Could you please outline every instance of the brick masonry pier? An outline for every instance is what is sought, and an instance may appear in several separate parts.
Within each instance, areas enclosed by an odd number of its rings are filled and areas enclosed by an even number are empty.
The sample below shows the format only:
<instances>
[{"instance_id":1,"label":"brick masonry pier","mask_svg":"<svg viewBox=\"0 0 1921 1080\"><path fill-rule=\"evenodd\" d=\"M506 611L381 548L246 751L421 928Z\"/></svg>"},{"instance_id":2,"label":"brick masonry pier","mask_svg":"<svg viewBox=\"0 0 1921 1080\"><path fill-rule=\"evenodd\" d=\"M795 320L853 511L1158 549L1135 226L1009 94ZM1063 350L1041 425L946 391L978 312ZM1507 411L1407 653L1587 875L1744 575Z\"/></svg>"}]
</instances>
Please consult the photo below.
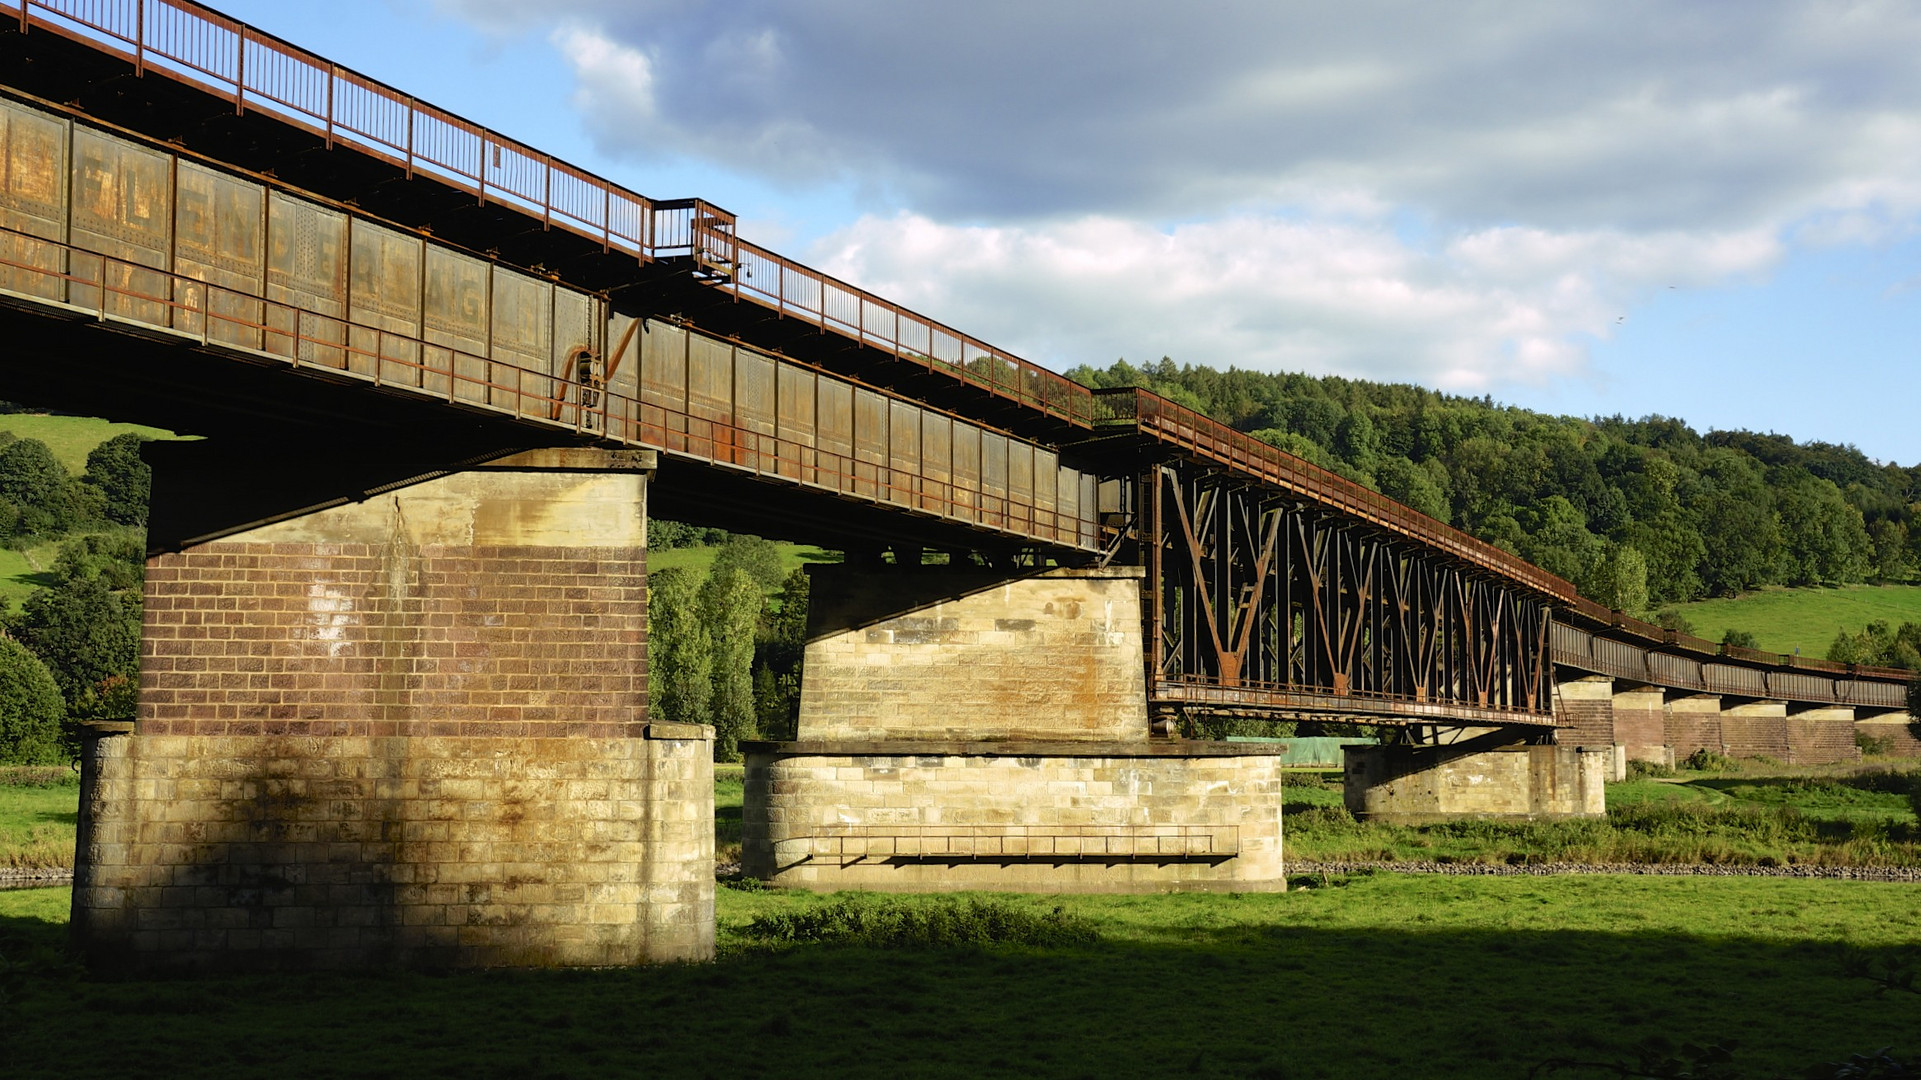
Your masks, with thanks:
<instances>
[{"instance_id":1,"label":"brick masonry pier","mask_svg":"<svg viewBox=\"0 0 1921 1080\"><path fill-rule=\"evenodd\" d=\"M798 742L747 744L743 870L767 881L809 889L1086 891L1257 890L1283 888L1280 749L1272 744L1230 744L1150 738L1145 702L1138 570L1056 570L1012 580L987 569L905 568L869 573L827 566L814 571Z\"/></svg>"},{"instance_id":2,"label":"brick masonry pier","mask_svg":"<svg viewBox=\"0 0 1921 1080\"><path fill-rule=\"evenodd\" d=\"M711 957L713 928L711 728L646 721L645 487L652 454L553 449L526 453L163 549L148 561L139 716L130 733L100 732L87 744L73 914L75 936L98 965L135 968L606 965ZM156 477L156 505L170 494L164 467Z\"/></svg>"}]
</instances>

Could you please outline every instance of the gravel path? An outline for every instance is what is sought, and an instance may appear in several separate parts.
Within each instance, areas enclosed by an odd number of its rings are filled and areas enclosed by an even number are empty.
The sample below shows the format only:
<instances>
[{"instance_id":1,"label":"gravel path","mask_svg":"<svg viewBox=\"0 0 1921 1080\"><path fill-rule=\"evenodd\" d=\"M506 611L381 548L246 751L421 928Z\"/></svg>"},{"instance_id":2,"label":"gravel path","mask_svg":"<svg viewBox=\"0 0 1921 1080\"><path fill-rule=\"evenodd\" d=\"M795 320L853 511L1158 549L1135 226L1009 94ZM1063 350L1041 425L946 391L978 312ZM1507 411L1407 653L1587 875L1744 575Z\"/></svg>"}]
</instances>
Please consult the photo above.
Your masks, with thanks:
<instances>
[{"instance_id":1,"label":"gravel path","mask_svg":"<svg viewBox=\"0 0 1921 1080\"><path fill-rule=\"evenodd\" d=\"M1361 871L1382 871L1461 876L1544 876L1578 874L1625 874L1659 876L1758 877L1910 882L1921 881L1921 869L1913 868L1683 864L1616 864L1548 863L1517 865L1416 861L1394 862L1325 862L1289 860L1285 867L1288 875L1345 874ZM0 889L48 887L72 884L72 868L0 868ZM717 877L739 873L739 863L722 863L716 866Z\"/></svg>"},{"instance_id":2,"label":"gravel path","mask_svg":"<svg viewBox=\"0 0 1921 1080\"><path fill-rule=\"evenodd\" d=\"M1540 876L1574 874L1628 874L1660 876L1766 877L1908 882L1921 881L1921 869L1911 868L1810 866L1806 865L1774 866L1706 864L1625 864L1547 863L1514 865L1420 861L1388 862L1334 862L1286 861L1285 870L1291 876L1299 874L1341 874L1370 870L1464 876Z\"/></svg>"}]
</instances>

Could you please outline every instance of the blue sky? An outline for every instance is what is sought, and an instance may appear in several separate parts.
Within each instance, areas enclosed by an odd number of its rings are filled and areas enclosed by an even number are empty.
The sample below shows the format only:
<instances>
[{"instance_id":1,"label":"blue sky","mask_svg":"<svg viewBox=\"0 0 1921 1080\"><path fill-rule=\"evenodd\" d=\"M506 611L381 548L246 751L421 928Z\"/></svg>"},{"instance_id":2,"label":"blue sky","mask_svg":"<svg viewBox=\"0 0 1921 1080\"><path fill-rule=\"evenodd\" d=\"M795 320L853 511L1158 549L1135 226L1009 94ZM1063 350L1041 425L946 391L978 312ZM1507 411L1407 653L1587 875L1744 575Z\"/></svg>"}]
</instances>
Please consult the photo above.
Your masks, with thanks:
<instances>
[{"instance_id":1,"label":"blue sky","mask_svg":"<svg viewBox=\"0 0 1921 1080\"><path fill-rule=\"evenodd\" d=\"M701 195L740 214L741 233L1052 367L1159 359L1409 381L1559 413L1680 416L1698 428L1741 427L1856 445L1876 459L1921 463L1921 64L1921 11L1902 4L1756 0L1688 4L1483 2L1468 18L1449 5L1357 0L1343 5L1242 0L1176 5L1140 0L985 0L936 6L882 0L361 0L223 0L222 10L652 196Z\"/></svg>"}]
</instances>

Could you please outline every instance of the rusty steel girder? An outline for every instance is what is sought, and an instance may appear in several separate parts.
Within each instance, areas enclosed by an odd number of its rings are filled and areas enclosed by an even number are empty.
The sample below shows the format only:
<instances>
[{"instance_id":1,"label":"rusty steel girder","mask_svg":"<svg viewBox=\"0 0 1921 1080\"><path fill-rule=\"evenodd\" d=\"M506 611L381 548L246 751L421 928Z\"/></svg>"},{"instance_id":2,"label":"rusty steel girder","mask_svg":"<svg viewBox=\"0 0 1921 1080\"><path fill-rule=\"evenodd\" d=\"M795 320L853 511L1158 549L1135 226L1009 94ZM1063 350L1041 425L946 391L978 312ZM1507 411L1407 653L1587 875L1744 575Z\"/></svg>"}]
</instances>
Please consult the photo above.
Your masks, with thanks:
<instances>
[{"instance_id":1,"label":"rusty steel girder","mask_svg":"<svg viewBox=\"0 0 1921 1080\"><path fill-rule=\"evenodd\" d=\"M1384 529L1337 514L1310 500L1195 463L1155 465L1137 481L1138 532L1147 571L1145 596L1149 693L1155 707L1281 716L1334 712L1363 713L1382 721L1552 724L1551 610L1543 598Z\"/></svg>"}]
</instances>

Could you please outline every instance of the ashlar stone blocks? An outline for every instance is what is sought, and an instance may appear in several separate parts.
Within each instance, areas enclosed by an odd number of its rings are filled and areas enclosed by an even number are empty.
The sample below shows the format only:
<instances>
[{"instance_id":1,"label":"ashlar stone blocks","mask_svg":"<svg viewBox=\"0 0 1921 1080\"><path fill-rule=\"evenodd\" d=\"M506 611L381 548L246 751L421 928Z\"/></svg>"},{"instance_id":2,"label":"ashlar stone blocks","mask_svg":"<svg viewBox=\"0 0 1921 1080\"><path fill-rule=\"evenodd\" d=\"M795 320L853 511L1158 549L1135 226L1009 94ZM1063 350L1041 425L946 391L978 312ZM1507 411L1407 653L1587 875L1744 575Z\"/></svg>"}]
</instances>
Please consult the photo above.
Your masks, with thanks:
<instances>
[{"instance_id":1,"label":"ashlar stone blocks","mask_svg":"<svg viewBox=\"0 0 1921 1080\"><path fill-rule=\"evenodd\" d=\"M610 965L711 958L714 922L711 733L696 728L661 731L662 738L558 738L118 735L90 740L73 906L75 934L97 967L200 970L407 967Z\"/></svg>"},{"instance_id":2,"label":"ashlar stone blocks","mask_svg":"<svg viewBox=\"0 0 1921 1080\"><path fill-rule=\"evenodd\" d=\"M811 567L812 587L798 735L804 741L900 739L985 740L1028 739L1138 739L1147 734L1139 568L1056 570L1010 580L1006 574L983 569L868 572L849 566Z\"/></svg>"},{"instance_id":3,"label":"ashlar stone blocks","mask_svg":"<svg viewBox=\"0 0 1921 1080\"><path fill-rule=\"evenodd\" d=\"M968 745L934 743L836 747L831 744L748 744L742 857L744 872L780 885L813 889L1080 891L1266 890L1283 888L1280 752L1256 745L1136 743Z\"/></svg>"},{"instance_id":4,"label":"ashlar stone blocks","mask_svg":"<svg viewBox=\"0 0 1921 1080\"><path fill-rule=\"evenodd\" d=\"M72 924L78 941L99 964L138 968L350 968L376 966L608 965L711 957L713 920L711 728L647 723L645 497L652 455L567 448L535 451L265 518L257 489L243 506L222 505L217 447L191 455L193 472L172 487L156 472L157 500L182 492L180 522L240 522L196 539L189 524L160 532L184 539L148 560L140 706L134 732L96 738L86 759ZM337 485L326 476L293 475L288 490L313 493ZM326 470L319 454L286 469Z\"/></svg>"},{"instance_id":5,"label":"ashlar stone blocks","mask_svg":"<svg viewBox=\"0 0 1921 1080\"><path fill-rule=\"evenodd\" d=\"M1524 819L1595 817L1605 815L1605 783L1613 755L1610 749L1580 750L1567 746L1347 746L1344 802L1358 819L1420 824L1464 817Z\"/></svg>"}]
</instances>

